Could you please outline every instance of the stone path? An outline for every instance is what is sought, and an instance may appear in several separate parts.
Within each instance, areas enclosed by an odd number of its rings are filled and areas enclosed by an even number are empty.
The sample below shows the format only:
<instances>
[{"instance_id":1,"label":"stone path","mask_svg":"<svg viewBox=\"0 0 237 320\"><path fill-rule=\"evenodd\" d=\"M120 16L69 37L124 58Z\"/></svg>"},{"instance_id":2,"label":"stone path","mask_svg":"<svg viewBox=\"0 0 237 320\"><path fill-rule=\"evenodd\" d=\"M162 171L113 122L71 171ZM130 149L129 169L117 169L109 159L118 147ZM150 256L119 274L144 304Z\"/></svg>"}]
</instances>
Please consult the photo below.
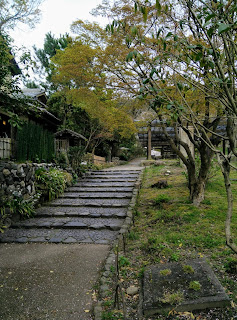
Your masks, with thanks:
<instances>
[{"instance_id":1,"label":"stone path","mask_svg":"<svg viewBox=\"0 0 237 320\"><path fill-rule=\"evenodd\" d=\"M121 169L114 169L103 171L96 171L87 173L84 178L72 187L67 190L62 196L38 209L34 218L14 223L9 230L0 235L0 242L11 243L25 243L31 242L38 243L42 242L55 243L87 243L106 244L116 239L119 231L124 221L129 204L133 194L133 189L141 169L136 167L128 170L126 166Z\"/></svg>"}]
</instances>

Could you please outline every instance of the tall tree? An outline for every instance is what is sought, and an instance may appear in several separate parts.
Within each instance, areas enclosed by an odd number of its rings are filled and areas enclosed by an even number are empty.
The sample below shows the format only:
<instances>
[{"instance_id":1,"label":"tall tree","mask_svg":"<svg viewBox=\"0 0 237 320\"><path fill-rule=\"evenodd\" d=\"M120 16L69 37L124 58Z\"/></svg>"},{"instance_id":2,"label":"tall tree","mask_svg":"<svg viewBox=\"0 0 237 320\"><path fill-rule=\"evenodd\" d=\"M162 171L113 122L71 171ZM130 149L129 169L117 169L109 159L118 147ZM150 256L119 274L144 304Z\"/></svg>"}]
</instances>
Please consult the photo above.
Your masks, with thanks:
<instances>
[{"instance_id":1,"label":"tall tree","mask_svg":"<svg viewBox=\"0 0 237 320\"><path fill-rule=\"evenodd\" d=\"M92 129L89 140L96 146L102 141L106 139L110 140L114 138L114 133L118 134L122 137L128 137L134 134L135 127L131 116L125 112L118 103L113 95L113 91L106 87L106 75L103 71L103 67L100 60L101 52L101 48L92 46L88 43L84 43L80 40L75 40L63 51L57 51L57 53L51 60L51 66L53 71L52 76L52 80L59 90L55 95L63 97L65 109L64 115L68 117L70 114L74 115L78 109L84 109L91 119L91 123L96 124L96 130ZM69 110L66 106L70 106Z\"/></svg>"},{"instance_id":2,"label":"tall tree","mask_svg":"<svg viewBox=\"0 0 237 320\"><path fill-rule=\"evenodd\" d=\"M0 31L1 31L14 28L16 24L20 22L25 23L31 26L32 28L39 20L39 16L40 12L39 7L42 2L42 0L12 0L8 1L4 0L0 0Z\"/></svg>"},{"instance_id":3,"label":"tall tree","mask_svg":"<svg viewBox=\"0 0 237 320\"><path fill-rule=\"evenodd\" d=\"M180 157L187 169L190 194L191 199L195 205L199 205L204 198L205 185L208 178L208 173L213 155L213 151L206 143L208 139L204 131L200 130L204 125L209 127L209 131L213 133L211 139L216 147L221 140L215 139L215 133L220 117L219 105L211 98L206 98L203 82L207 84L205 67L199 61L199 74L192 76L192 65L179 56L189 54L188 49L177 45L177 38L183 35L182 29L177 35L175 32L177 28L176 24L178 20L172 10L173 6L167 2L162 5L157 1L144 1L144 7L139 2L134 5L134 1L128 0L123 0L110 5L111 1L104 1L95 12L113 18L113 23L106 29L110 32L107 36L102 56L105 72L109 75L110 83L120 94L129 94L143 99L156 113L165 134L176 154ZM197 117L200 123L198 140L194 137L195 118ZM197 165L192 149L194 145L198 151L201 161L201 166ZM185 132L191 142L191 146L181 138L181 129ZM175 137L171 136L166 129L167 126L173 126L175 130ZM195 44L195 38L191 35L189 40L190 44ZM196 85L196 94L192 94L193 81Z\"/></svg>"},{"instance_id":4,"label":"tall tree","mask_svg":"<svg viewBox=\"0 0 237 320\"><path fill-rule=\"evenodd\" d=\"M50 66L50 59L55 55L58 50L64 50L72 41L71 37L68 34L62 35L58 38L57 38L50 32L45 35L44 44L43 48L39 49L35 46L33 46L34 51L36 56L36 66L38 61L38 73L40 73L42 79L42 71L45 75L46 79L46 83L42 82L41 85L48 88L54 89L56 88L52 88L52 84L51 80L52 74L52 70Z\"/></svg>"},{"instance_id":5,"label":"tall tree","mask_svg":"<svg viewBox=\"0 0 237 320\"><path fill-rule=\"evenodd\" d=\"M142 81L141 94L146 97L152 97L154 107L157 111L165 132L165 122L169 113L177 125L182 127L186 132L197 148L201 145L200 154L205 156L204 150L217 155L223 172L228 200L228 209L226 221L226 235L227 245L237 253L237 247L232 238L230 225L232 213L232 205L233 199L231 191L231 185L229 177L231 165L230 161L232 153L236 155L235 144L235 121L237 113L236 74L236 59L237 55L236 44L236 1L201 1L179 0L173 3L168 3L157 1L135 1L135 12L141 12L148 31L142 38L139 34L141 29L132 28L126 44L132 49L126 59L132 63L132 67L139 67ZM187 94L189 90L197 92L203 100L203 106L200 111L188 98ZM218 148L218 140L225 138L229 141L231 152L226 155ZM216 132L217 125L220 119L226 120L226 136L222 137ZM167 89L167 85L171 90L175 88L180 98L173 97ZM193 139L188 127L190 123L195 129L196 140ZM124 21L119 21L120 30L124 30ZM148 51L140 50L139 45L150 48ZM189 156L186 165L189 172L188 166L193 162ZM209 159L204 159L203 164L208 163ZM117 23L113 23L110 29L114 27ZM148 64L141 63L144 59ZM185 164L185 159L181 158ZM162 87L163 83L166 87Z\"/></svg>"}]
</instances>

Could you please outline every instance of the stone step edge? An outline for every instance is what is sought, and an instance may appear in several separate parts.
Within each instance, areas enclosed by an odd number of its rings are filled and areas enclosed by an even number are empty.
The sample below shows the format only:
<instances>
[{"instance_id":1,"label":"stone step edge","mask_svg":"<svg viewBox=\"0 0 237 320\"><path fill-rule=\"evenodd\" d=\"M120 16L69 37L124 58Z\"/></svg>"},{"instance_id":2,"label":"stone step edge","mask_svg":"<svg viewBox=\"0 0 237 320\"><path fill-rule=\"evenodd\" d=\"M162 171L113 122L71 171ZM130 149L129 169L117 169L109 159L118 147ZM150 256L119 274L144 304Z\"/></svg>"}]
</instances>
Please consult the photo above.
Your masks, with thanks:
<instances>
[{"instance_id":1,"label":"stone step edge","mask_svg":"<svg viewBox=\"0 0 237 320\"><path fill-rule=\"evenodd\" d=\"M53 230L57 229L66 230L85 230L83 229L90 230L102 230L119 231L121 228L121 226L115 225L95 225L87 225L82 223L77 225L75 224L74 226L71 222L71 225L68 221L68 223L55 225L55 226L49 224L49 225L46 224L38 225L20 226L13 225L12 224L11 229L17 230L34 230L32 229L40 230L38 229Z\"/></svg>"},{"instance_id":2,"label":"stone step edge","mask_svg":"<svg viewBox=\"0 0 237 320\"><path fill-rule=\"evenodd\" d=\"M84 207L88 208L88 207L111 208L127 208L128 206L128 204L75 204L77 205L69 204L55 204L49 203L45 205L48 207L59 207L57 208L64 207L72 207L70 208ZM44 207L43 205L42 208Z\"/></svg>"},{"instance_id":3,"label":"stone step edge","mask_svg":"<svg viewBox=\"0 0 237 320\"><path fill-rule=\"evenodd\" d=\"M84 193L88 192L97 193L116 193L114 192L131 193L133 191L133 187L124 187L124 190L115 190L109 191L105 188L109 188L105 186L100 187L96 187L96 188L100 188L104 190L85 190L88 188L84 188L81 190L69 190L72 188L76 189L76 188L80 189L82 187L78 187L72 186L64 191L65 193L68 192L73 192ZM93 187L87 187L91 189L95 188L93 186L91 186ZM131 190L126 190L129 188L131 188ZM118 187L121 188L123 187Z\"/></svg>"},{"instance_id":4,"label":"stone step edge","mask_svg":"<svg viewBox=\"0 0 237 320\"><path fill-rule=\"evenodd\" d=\"M111 200L122 199L130 199L132 198L132 194L131 196L126 195L124 196L118 196L120 195L116 196L112 197L113 196L102 196L104 197L98 196L90 196L92 197L86 196L79 196L67 195L65 192L64 195L59 196L58 199L81 199L85 200L98 199L107 199ZM75 194L78 192L67 192L70 193L75 193Z\"/></svg>"},{"instance_id":5,"label":"stone step edge","mask_svg":"<svg viewBox=\"0 0 237 320\"><path fill-rule=\"evenodd\" d=\"M106 245L111 243L111 242L110 238L109 240L104 239L102 240L96 240L96 241L92 239L77 240L71 236L72 237L64 238L60 238L54 237L50 239L46 239L46 238L43 240L41 239L45 237L38 237L29 239L25 237L23 237L16 239L7 239L3 242L2 242L0 238L0 243L14 243L20 244L33 243L50 243L61 244L59 243L66 244L77 244L75 243L82 244L101 244Z\"/></svg>"},{"instance_id":6,"label":"stone step edge","mask_svg":"<svg viewBox=\"0 0 237 320\"><path fill-rule=\"evenodd\" d=\"M138 173L142 170L142 166L141 169L133 169L117 170L95 170L87 171L87 173L112 173L116 172L119 173L128 172L132 172L133 174L133 172L137 173L138 171Z\"/></svg>"},{"instance_id":7,"label":"stone step edge","mask_svg":"<svg viewBox=\"0 0 237 320\"><path fill-rule=\"evenodd\" d=\"M41 213L43 214L37 214L36 213L35 218L73 218L90 218L97 219L101 218L108 219L114 218L115 219L122 219L126 218L126 213L122 214L116 213L118 214L108 214L104 215L103 213L81 214L80 213L78 214L75 213L71 214L67 213L63 214L56 214L58 213L52 214L45 214Z\"/></svg>"},{"instance_id":8,"label":"stone step edge","mask_svg":"<svg viewBox=\"0 0 237 320\"><path fill-rule=\"evenodd\" d=\"M107 297L107 293L110 289L109 285L111 281L111 276L110 272L115 266L115 255L114 251L123 244L129 231L131 225L132 225L134 217L134 208L136 204L143 177L144 172L145 168L142 168L135 184L134 189L133 196L129 205L127 213L127 218L126 218L122 227L119 232L119 236L117 240L113 244L112 248L109 253L105 262L104 271L100 279L98 291L99 295L99 299L97 301L94 305L94 311L93 309L94 316L94 320L102 320L103 314L103 309L102 307L103 303L103 299Z\"/></svg>"}]
</instances>

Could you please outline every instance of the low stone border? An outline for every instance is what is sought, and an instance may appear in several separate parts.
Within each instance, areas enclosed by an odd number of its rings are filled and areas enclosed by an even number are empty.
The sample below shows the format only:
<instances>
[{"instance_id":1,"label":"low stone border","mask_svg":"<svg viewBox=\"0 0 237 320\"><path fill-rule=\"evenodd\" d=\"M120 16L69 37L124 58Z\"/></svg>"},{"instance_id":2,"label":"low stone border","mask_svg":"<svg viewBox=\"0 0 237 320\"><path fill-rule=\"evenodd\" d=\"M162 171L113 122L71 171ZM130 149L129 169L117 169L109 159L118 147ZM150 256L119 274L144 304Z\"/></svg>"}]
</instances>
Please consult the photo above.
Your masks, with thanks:
<instances>
[{"instance_id":1,"label":"low stone border","mask_svg":"<svg viewBox=\"0 0 237 320\"><path fill-rule=\"evenodd\" d=\"M127 234L133 222L133 210L136 204L138 195L141 185L143 175L145 167L143 167L136 182L133 190L132 197L130 203L128 207L127 216L119 232L118 239L113 243L113 247L110 252L105 262L104 269L102 275L100 279L100 283L98 291L99 293L99 297L104 298L107 296L110 289L109 285L112 281L110 274L112 269L115 265L115 254L113 249L121 243L123 243L125 235ZM102 320L102 314L103 310L102 306L103 300L98 300L94 307L94 320Z\"/></svg>"}]
</instances>

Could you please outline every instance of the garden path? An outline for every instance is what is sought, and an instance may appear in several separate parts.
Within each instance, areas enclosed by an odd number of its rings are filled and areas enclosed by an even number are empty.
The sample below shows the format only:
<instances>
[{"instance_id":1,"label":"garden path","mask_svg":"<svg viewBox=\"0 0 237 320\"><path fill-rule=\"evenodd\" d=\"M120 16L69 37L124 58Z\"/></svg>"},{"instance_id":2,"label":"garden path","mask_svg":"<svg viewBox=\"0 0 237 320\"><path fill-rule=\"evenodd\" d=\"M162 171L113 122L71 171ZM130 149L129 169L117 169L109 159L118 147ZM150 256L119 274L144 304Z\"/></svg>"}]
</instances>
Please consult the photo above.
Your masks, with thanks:
<instances>
[{"instance_id":1,"label":"garden path","mask_svg":"<svg viewBox=\"0 0 237 320\"><path fill-rule=\"evenodd\" d=\"M0 242L9 243L27 243L31 242L38 243L44 242L55 243L87 243L108 244L116 238L126 217L126 213L133 194L133 189L141 170L136 161L128 166L122 166L107 170L89 172L76 184L72 187L68 188L64 194L57 199L37 209L35 217L30 219L13 223L10 229L0 236Z\"/></svg>"},{"instance_id":2,"label":"garden path","mask_svg":"<svg viewBox=\"0 0 237 320\"><path fill-rule=\"evenodd\" d=\"M93 318L91 313L94 294L94 287L98 279L100 270L109 253L111 243L117 236L126 214L136 181L141 169L139 159L125 166L121 166L99 172L92 172L79 181L78 184L68 189L62 197L37 210L37 216L33 219L17 223L0 237L0 320L43 320L47 319L54 320L89 320Z\"/></svg>"}]
</instances>

